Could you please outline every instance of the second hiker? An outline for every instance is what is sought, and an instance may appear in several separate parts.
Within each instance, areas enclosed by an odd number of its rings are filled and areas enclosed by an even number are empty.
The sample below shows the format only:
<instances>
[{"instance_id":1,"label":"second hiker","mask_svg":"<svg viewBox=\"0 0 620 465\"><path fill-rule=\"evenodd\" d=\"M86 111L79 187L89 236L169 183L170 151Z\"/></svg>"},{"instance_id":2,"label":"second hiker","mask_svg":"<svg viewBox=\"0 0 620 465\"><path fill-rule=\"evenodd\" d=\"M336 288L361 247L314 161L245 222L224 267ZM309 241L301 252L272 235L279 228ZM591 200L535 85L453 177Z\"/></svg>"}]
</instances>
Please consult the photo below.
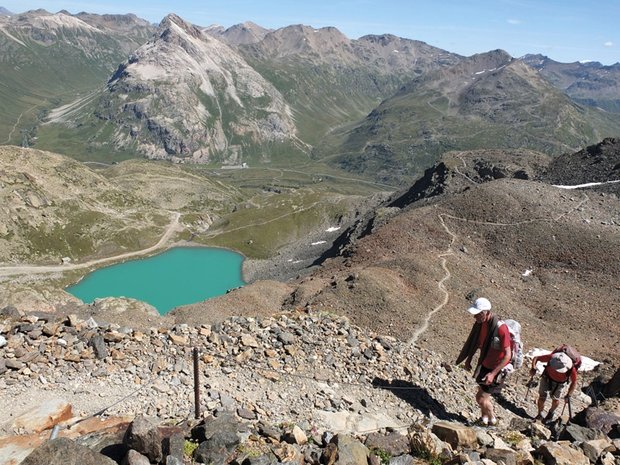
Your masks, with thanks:
<instances>
[{"instance_id":1,"label":"second hiker","mask_svg":"<svg viewBox=\"0 0 620 465\"><path fill-rule=\"evenodd\" d=\"M536 372L536 364L539 362L546 364L540 380L536 420L542 420L546 422L552 421L556 410L560 402L563 398L567 401L573 393L576 387L577 381L577 368L570 357L562 350L556 349L556 351L546 355L537 356L533 358L530 373L533 376ZM548 396L551 396L551 405L547 414L544 418L542 413Z\"/></svg>"},{"instance_id":2,"label":"second hiker","mask_svg":"<svg viewBox=\"0 0 620 465\"><path fill-rule=\"evenodd\" d=\"M466 310L474 317L475 322L456 362L458 364L465 360L465 369L471 370L471 363L475 353L480 349L480 355L474 373L475 380L478 384L476 399L481 411L480 423L484 425L494 425L498 422L494 412L492 396L500 393L503 386L504 376L502 369L511 361L511 341L509 329L506 324L501 323L498 317L491 312L491 302L485 298L479 298Z\"/></svg>"}]
</instances>

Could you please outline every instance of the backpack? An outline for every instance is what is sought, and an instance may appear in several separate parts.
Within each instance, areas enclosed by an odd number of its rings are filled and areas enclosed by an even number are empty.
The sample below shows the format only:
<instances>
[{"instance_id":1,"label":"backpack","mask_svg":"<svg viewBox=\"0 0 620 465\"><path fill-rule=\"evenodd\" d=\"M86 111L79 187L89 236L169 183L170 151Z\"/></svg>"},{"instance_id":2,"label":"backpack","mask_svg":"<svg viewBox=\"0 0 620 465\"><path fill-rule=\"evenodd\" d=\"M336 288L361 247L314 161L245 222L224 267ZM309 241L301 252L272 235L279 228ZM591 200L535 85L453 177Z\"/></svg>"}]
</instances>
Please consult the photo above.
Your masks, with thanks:
<instances>
[{"instance_id":1,"label":"backpack","mask_svg":"<svg viewBox=\"0 0 620 465\"><path fill-rule=\"evenodd\" d=\"M571 346L566 344L562 344L562 345L553 350L552 354L560 352L564 353L570 358L573 363L573 367L577 370L581 367L582 362L582 358L579 352Z\"/></svg>"},{"instance_id":2,"label":"backpack","mask_svg":"<svg viewBox=\"0 0 620 465\"><path fill-rule=\"evenodd\" d=\"M516 320L508 319L503 321L508 327L510 333L511 339L511 358L510 363L513 367L513 369L519 369L523 364L524 355L523 352L523 344L521 338L521 325Z\"/></svg>"},{"instance_id":3,"label":"backpack","mask_svg":"<svg viewBox=\"0 0 620 465\"><path fill-rule=\"evenodd\" d=\"M494 338L497 338L497 331L502 324L505 324L508 328L511 340L511 358L509 362L503 370L509 373L520 368L523 364L524 355L523 348L523 344L521 338L521 325L516 320L510 319L505 320L500 320L494 334Z\"/></svg>"}]
</instances>

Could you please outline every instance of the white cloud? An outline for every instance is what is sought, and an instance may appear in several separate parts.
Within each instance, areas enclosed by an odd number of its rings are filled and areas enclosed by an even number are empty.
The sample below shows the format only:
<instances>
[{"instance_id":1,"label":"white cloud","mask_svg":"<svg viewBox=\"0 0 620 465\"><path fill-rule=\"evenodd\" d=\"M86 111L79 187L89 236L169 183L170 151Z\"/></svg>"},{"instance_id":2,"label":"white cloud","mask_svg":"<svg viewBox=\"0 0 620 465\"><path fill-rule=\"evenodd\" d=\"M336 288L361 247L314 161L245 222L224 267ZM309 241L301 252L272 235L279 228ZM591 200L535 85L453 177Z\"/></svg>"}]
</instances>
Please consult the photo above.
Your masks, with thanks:
<instances>
[{"instance_id":1,"label":"white cloud","mask_svg":"<svg viewBox=\"0 0 620 465\"><path fill-rule=\"evenodd\" d=\"M614 45L615 44L611 41L608 41L603 44L606 47L613 47Z\"/></svg>"},{"instance_id":2,"label":"white cloud","mask_svg":"<svg viewBox=\"0 0 620 465\"><path fill-rule=\"evenodd\" d=\"M506 21L510 24L517 25L522 24L522 21L517 19L509 19Z\"/></svg>"}]
</instances>

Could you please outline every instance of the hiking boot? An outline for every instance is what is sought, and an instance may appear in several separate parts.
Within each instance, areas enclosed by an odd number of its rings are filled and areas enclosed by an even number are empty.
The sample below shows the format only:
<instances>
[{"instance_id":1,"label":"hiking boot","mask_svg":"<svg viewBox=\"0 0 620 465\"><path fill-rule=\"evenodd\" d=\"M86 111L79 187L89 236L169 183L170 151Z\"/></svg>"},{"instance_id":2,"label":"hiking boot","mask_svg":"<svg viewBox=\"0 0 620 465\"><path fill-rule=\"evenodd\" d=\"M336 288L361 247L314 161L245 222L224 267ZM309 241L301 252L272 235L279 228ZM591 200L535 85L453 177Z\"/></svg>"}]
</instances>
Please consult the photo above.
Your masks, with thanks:
<instances>
[{"instance_id":1,"label":"hiking boot","mask_svg":"<svg viewBox=\"0 0 620 465\"><path fill-rule=\"evenodd\" d=\"M546 424L549 424L554 422L554 415L552 414L547 414L544 418L543 422Z\"/></svg>"},{"instance_id":2,"label":"hiking boot","mask_svg":"<svg viewBox=\"0 0 620 465\"><path fill-rule=\"evenodd\" d=\"M496 426L498 422L498 419L496 417L492 417L489 421L489 425L492 426Z\"/></svg>"},{"instance_id":3,"label":"hiking boot","mask_svg":"<svg viewBox=\"0 0 620 465\"><path fill-rule=\"evenodd\" d=\"M543 422L544 418L542 414L543 413L541 413L537 414L534 418L534 421Z\"/></svg>"}]
</instances>

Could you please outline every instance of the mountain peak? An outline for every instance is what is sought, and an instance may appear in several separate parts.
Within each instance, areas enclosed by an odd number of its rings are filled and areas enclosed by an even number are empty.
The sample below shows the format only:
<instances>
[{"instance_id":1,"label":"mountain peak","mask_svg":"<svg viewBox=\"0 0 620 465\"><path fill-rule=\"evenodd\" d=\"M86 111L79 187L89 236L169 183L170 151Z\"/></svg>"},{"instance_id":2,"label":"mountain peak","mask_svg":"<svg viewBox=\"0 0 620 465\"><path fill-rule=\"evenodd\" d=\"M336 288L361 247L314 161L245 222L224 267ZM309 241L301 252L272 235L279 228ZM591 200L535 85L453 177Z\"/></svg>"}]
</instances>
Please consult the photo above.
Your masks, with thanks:
<instances>
[{"instance_id":1,"label":"mountain peak","mask_svg":"<svg viewBox=\"0 0 620 465\"><path fill-rule=\"evenodd\" d=\"M160 36L163 40L170 35L171 31L182 32L190 35L195 38L199 38L203 37L202 30L173 13L170 13L164 17L159 26Z\"/></svg>"}]
</instances>

